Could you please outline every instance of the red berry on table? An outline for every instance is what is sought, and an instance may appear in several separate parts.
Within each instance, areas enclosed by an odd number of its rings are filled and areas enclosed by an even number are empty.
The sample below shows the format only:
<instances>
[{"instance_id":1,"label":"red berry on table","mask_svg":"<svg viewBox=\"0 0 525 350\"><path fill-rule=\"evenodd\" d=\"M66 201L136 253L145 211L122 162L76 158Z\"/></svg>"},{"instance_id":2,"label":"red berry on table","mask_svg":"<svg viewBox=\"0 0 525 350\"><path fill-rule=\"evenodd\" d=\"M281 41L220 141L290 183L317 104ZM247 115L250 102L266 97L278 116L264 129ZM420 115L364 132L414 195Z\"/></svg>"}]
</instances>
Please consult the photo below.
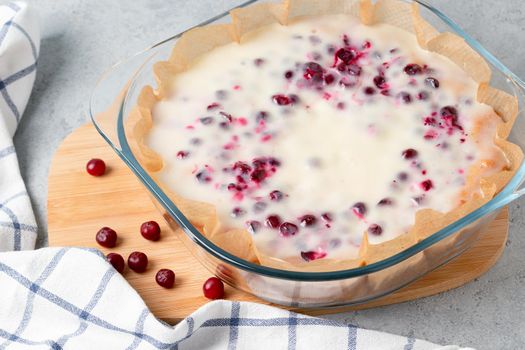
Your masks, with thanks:
<instances>
[{"instance_id":1,"label":"red berry on table","mask_svg":"<svg viewBox=\"0 0 525 350\"><path fill-rule=\"evenodd\" d=\"M109 253L106 257L108 262L120 273L122 273L123 272L125 267L125 263L124 259L120 254L116 253Z\"/></svg>"},{"instance_id":2,"label":"red berry on table","mask_svg":"<svg viewBox=\"0 0 525 350\"><path fill-rule=\"evenodd\" d=\"M98 244L104 247L108 248L112 248L116 245L117 237L117 233L112 229L108 227L103 227L97 232L96 236L96 240Z\"/></svg>"},{"instance_id":3,"label":"red berry on table","mask_svg":"<svg viewBox=\"0 0 525 350\"><path fill-rule=\"evenodd\" d=\"M146 255L142 252L135 251L130 254L128 258L128 264L129 268L136 272L143 272L146 270L148 263L148 259Z\"/></svg>"},{"instance_id":4,"label":"red berry on table","mask_svg":"<svg viewBox=\"0 0 525 350\"><path fill-rule=\"evenodd\" d=\"M168 269L162 269L157 272L157 273L155 277L156 282L161 286L165 288L169 289L173 287L175 283L175 274L172 270Z\"/></svg>"},{"instance_id":5,"label":"red berry on table","mask_svg":"<svg viewBox=\"0 0 525 350\"><path fill-rule=\"evenodd\" d=\"M218 299L223 298L224 294L224 285L222 281L218 278L216 277L212 277L207 280L206 281L203 286L203 293L206 298L211 299Z\"/></svg>"},{"instance_id":6,"label":"red berry on table","mask_svg":"<svg viewBox=\"0 0 525 350\"><path fill-rule=\"evenodd\" d=\"M104 175L106 170L106 166L104 161L100 159L91 159L86 165L86 169L89 174L96 177Z\"/></svg>"},{"instance_id":7,"label":"red berry on table","mask_svg":"<svg viewBox=\"0 0 525 350\"><path fill-rule=\"evenodd\" d=\"M140 231L143 237L148 240L155 241L159 240L160 238L160 234L161 232L159 224L155 221L149 221L143 223L140 228Z\"/></svg>"}]
</instances>

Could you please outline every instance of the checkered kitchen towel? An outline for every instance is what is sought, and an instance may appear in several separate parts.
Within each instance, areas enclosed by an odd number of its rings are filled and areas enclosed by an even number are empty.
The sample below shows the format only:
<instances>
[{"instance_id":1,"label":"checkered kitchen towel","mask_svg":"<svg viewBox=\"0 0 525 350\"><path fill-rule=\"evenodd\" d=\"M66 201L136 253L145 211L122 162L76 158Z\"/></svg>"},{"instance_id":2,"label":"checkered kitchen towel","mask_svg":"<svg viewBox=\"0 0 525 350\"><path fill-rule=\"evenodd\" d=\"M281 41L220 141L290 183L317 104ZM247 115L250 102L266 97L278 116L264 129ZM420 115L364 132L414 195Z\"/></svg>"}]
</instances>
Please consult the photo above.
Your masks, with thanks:
<instances>
[{"instance_id":1,"label":"checkered kitchen towel","mask_svg":"<svg viewBox=\"0 0 525 350\"><path fill-rule=\"evenodd\" d=\"M138 295L121 276L106 261L99 251L76 248L48 248L30 251L34 247L36 228L28 197L19 173L12 137L25 106L34 80L39 40L34 19L24 3L17 2L0 6L0 142L0 252L0 289L0 349L252 349L443 349L460 349L456 346L442 347L424 341L361 329L327 320L309 317L258 304L222 301L210 302L174 327L165 324L155 318Z\"/></svg>"}]
</instances>

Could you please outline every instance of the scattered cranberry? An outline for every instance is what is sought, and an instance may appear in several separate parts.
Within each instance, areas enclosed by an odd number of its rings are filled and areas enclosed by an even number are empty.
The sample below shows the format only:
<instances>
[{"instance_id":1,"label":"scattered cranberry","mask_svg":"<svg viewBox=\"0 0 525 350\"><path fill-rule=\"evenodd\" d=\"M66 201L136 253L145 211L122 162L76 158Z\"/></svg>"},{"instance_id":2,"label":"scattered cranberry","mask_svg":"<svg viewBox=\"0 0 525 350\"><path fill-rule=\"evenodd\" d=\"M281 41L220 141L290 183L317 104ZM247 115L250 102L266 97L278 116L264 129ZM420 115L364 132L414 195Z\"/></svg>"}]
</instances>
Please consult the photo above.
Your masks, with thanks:
<instances>
[{"instance_id":1,"label":"scattered cranberry","mask_svg":"<svg viewBox=\"0 0 525 350\"><path fill-rule=\"evenodd\" d=\"M314 62L307 62L305 65L304 71L305 71L304 75L305 79L309 79L308 80L312 79L317 80L321 80L322 78L323 73L323 69L318 63Z\"/></svg>"},{"instance_id":2,"label":"scattered cranberry","mask_svg":"<svg viewBox=\"0 0 525 350\"><path fill-rule=\"evenodd\" d=\"M173 287L175 283L175 274L172 270L168 269L160 269L157 273L155 277L156 282L161 286L165 288L169 289Z\"/></svg>"},{"instance_id":3,"label":"scattered cranberry","mask_svg":"<svg viewBox=\"0 0 525 350\"><path fill-rule=\"evenodd\" d=\"M456 108L452 106L446 106L442 108L441 108L440 112L441 116L453 116L457 117L458 113Z\"/></svg>"},{"instance_id":4,"label":"scattered cranberry","mask_svg":"<svg viewBox=\"0 0 525 350\"><path fill-rule=\"evenodd\" d=\"M117 233L112 229L108 227L103 227L97 232L96 236L96 240L98 244L102 246L107 248L111 248L115 247L117 239Z\"/></svg>"},{"instance_id":5,"label":"scattered cranberry","mask_svg":"<svg viewBox=\"0 0 525 350\"><path fill-rule=\"evenodd\" d=\"M420 187L425 191L428 191L433 188L433 184L431 180L426 180L420 183Z\"/></svg>"},{"instance_id":6,"label":"scattered cranberry","mask_svg":"<svg viewBox=\"0 0 525 350\"><path fill-rule=\"evenodd\" d=\"M365 87L367 88L363 88L365 89L363 90L366 95L373 95L377 92L376 91L373 87Z\"/></svg>"},{"instance_id":7,"label":"scattered cranberry","mask_svg":"<svg viewBox=\"0 0 525 350\"><path fill-rule=\"evenodd\" d=\"M210 111L215 110L221 108L221 105L218 103L215 102L207 106L207 110Z\"/></svg>"},{"instance_id":8,"label":"scattered cranberry","mask_svg":"<svg viewBox=\"0 0 525 350\"><path fill-rule=\"evenodd\" d=\"M145 239L153 241L157 241L160 239L160 235L161 231L159 224L155 221L147 221L149 222L145 222L141 225L140 230L141 234Z\"/></svg>"},{"instance_id":9,"label":"scattered cranberry","mask_svg":"<svg viewBox=\"0 0 525 350\"><path fill-rule=\"evenodd\" d=\"M249 221L246 223L247 227L247 229L251 234L255 234L261 226L261 223L257 221L253 220L254 221Z\"/></svg>"},{"instance_id":10,"label":"scattered cranberry","mask_svg":"<svg viewBox=\"0 0 525 350\"><path fill-rule=\"evenodd\" d=\"M86 165L86 169L89 174L96 177L104 175L106 170L106 166L104 161L100 159L91 159Z\"/></svg>"},{"instance_id":11,"label":"scattered cranberry","mask_svg":"<svg viewBox=\"0 0 525 350\"><path fill-rule=\"evenodd\" d=\"M122 273L123 272L125 267L125 263L124 259L120 254L116 253L109 253L106 257L107 261L120 273Z\"/></svg>"},{"instance_id":12,"label":"scattered cranberry","mask_svg":"<svg viewBox=\"0 0 525 350\"><path fill-rule=\"evenodd\" d=\"M280 226L281 220L279 216L277 215L271 215L266 218L265 225L271 228L276 228Z\"/></svg>"},{"instance_id":13,"label":"scattered cranberry","mask_svg":"<svg viewBox=\"0 0 525 350\"><path fill-rule=\"evenodd\" d=\"M329 74L325 76L324 80L327 85L328 85L332 84L335 80L335 77L331 74Z\"/></svg>"},{"instance_id":14,"label":"scattered cranberry","mask_svg":"<svg viewBox=\"0 0 525 350\"><path fill-rule=\"evenodd\" d=\"M428 99L429 97L429 93L425 91L422 91L418 93L417 97L419 100L423 100L423 101Z\"/></svg>"},{"instance_id":15,"label":"scattered cranberry","mask_svg":"<svg viewBox=\"0 0 525 350\"><path fill-rule=\"evenodd\" d=\"M384 77L380 76L375 76L373 80L377 88L381 89L386 88L386 79Z\"/></svg>"},{"instance_id":16,"label":"scattered cranberry","mask_svg":"<svg viewBox=\"0 0 525 350\"><path fill-rule=\"evenodd\" d=\"M355 51L342 48L336 52L336 56L346 64L347 64L351 61L356 57Z\"/></svg>"},{"instance_id":17,"label":"scattered cranberry","mask_svg":"<svg viewBox=\"0 0 525 350\"><path fill-rule=\"evenodd\" d=\"M216 277L212 277L205 281L203 285L203 293L206 298L214 300L214 299L218 299L223 298L224 294L224 285L222 281L218 278Z\"/></svg>"},{"instance_id":18,"label":"scattered cranberry","mask_svg":"<svg viewBox=\"0 0 525 350\"><path fill-rule=\"evenodd\" d=\"M275 190L271 192L270 192L269 196L272 201L280 201L284 198L284 194L280 191L279 190Z\"/></svg>"},{"instance_id":19,"label":"scattered cranberry","mask_svg":"<svg viewBox=\"0 0 525 350\"><path fill-rule=\"evenodd\" d=\"M423 70L422 71L422 67L417 64L407 64L409 65L405 66L404 71L407 75L413 76L414 75L421 74Z\"/></svg>"},{"instance_id":20,"label":"scattered cranberry","mask_svg":"<svg viewBox=\"0 0 525 350\"><path fill-rule=\"evenodd\" d=\"M315 216L310 214L308 214L299 218L300 223L302 227L307 227L315 225L315 224L317 220Z\"/></svg>"},{"instance_id":21,"label":"scattered cranberry","mask_svg":"<svg viewBox=\"0 0 525 350\"><path fill-rule=\"evenodd\" d=\"M188 151L184 151L182 150L177 153L177 158L182 159L184 159L188 157L189 153Z\"/></svg>"},{"instance_id":22,"label":"scattered cranberry","mask_svg":"<svg viewBox=\"0 0 525 350\"><path fill-rule=\"evenodd\" d=\"M212 179L210 175L207 170L201 170L195 175L197 179L200 183L208 183L212 181Z\"/></svg>"},{"instance_id":23,"label":"scattered cranberry","mask_svg":"<svg viewBox=\"0 0 525 350\"><path fill-rule=\"evenodd\" d=\"M402 153L402 157L405 159L411 159L415 157L417 157L418 153L415 149L412 149L411 148L404 150Z\"/></svg>"},{"instance_id":24,"label":"scattered cranberry","mask_svg":"<svg viewBox=\"0 0 525 350\"><path fill-rule=\"evenodd\" d=\"M380 200L377 204L379 206L388 206L393 204L393 200L389 198L384 198Z\"/></svg>"},{"instance_id":25,"label":"scattered cranberry","mask_svg":"<svg viewBox=\"0 0 525 350\"><path fill-rule=\"evenodd\" d=\"M301 252L301 256L304 260L308 262L309 261L315 260L323 258L327 255L325 252L308 251L306 252Z\"/></svg>"},{"instance_id":26,"label":"scattered cranberry","mask_svg":"<svg viewBox=\"0 0 525 350\"><path fill-rule=\"evenodd\" d=\"M432 77L429 77L425 79L425 83L429 86L435 89L439 88L440 85L439 80L436 79Z\"/></svg>"},{"instance_id":27,"label":"scattered cranberry","mask_svg":"<svg viewBox=\"0 0 525 350\"><path fill-rule=\"evenodd\" d=\"M280 234L284 237L287 237L295 235L298 231L298 227L294 224L287 222L283 222L279 227Z\"/></svg>"},{"instance_id":28,"label":"scattered cranberry","mask_svg":"<svg viewBox=\"0 0 525 350\"><path fill-rule=\"evenodd\" d=\"M276 94L278 95L273 95L272 98L273 102L281 106L284 105L289 105L293 103L292 98L282 94Z\"/></svg>"},{"instance_id":29,"label":"scattered cranberry","mask_svg":"<svg viewBox=\"0 0 525 350\"><path fill-rule=\"evenodd\" d=\"M292 78L294 74L293 71L286 71L284 75L286 79L290 79Z\"/></svg>"},{"instance_id":30,"label":"scattered cranberry","mask_svg":"<svg viewBox=\"0 0 525 350\"><path fill-rule=\"evenodd\" d=\"M237 218L243 216L246 212L245 210L239 207L236 207L231 210L231 215L233 218Z\"/></svg>"},{"instance_id":31,"label":"scattered cranberry","mask_svg":"<svg viewBox=\"0 0 525 350\"><path fill-rule=\"evenodd\" d=\"M402 102L406 104L410 104L412 101L412 97L409 93L405 92L400 92L399 95L398 95Z\"/></svg>"},{"instance_id":32,"label":"scattered cranberry","mask_svg":"<svg viewBox=\"0 0 525 350\"><path fill-rule=\"evenodd\" d=\"M258 111L256 115L256 120L257 124L260 124L262 120L263 121L267 121L268 119L268 112L264 111Z\"/></svg>"},{"instance_id":33,"label":"scattered cranberry","mask_svg":"<svg viewBox=\"0 0 525 350\"><path fill-rule=\"evenodd\" d=\"M346 69L349 74L355 76L360 76L362 70L360 66L353 64L349 65L348 65L347 69Z\"/></svg>"},{"instance_id":34,"label":"scattered cranberry","mask_svg":"<svg viewBox=\"0 0 525 350\"><path fill-rule=\"evenodd\" d=\"M136 272L143 272L146 270L148 263L148 259L146 255L142 252L135 251L130 254L128 258L128 264L129 268Z\"/></svg>"},{"instance_id":35,"label":"scattered cranberry","mask_svg":"<svg viewBox=\"0 0 525 350\"><path fill-rule=\"evenodd\" d=\"M361 217L365 215L367 211L366 205L362 202L357 202L359 203L355 203L352 208L353 212L359 217Z\"/></svg>"},{"instance_id":36,"label":"scattered cranberry","mask_svg":"<svg viewBox=\"0 0 525 350\"><path fill-rule=\"evenodd\" d=\"M371 224L368 228L368 233L375 235L380 235L383 231L381 226L376 224Z\"/></svg>"},{"instance_id":37,"label":"scattered cranberry","mask_svg":"<svg viewBox=\"0 0 525 350\"><path fill-rule=\"evenodd\" d=\"M323 213L321 216L322 219L326 222L331 222L333 220L332 215L333 214L327 213Z\"/></svg>"}]
</instances>

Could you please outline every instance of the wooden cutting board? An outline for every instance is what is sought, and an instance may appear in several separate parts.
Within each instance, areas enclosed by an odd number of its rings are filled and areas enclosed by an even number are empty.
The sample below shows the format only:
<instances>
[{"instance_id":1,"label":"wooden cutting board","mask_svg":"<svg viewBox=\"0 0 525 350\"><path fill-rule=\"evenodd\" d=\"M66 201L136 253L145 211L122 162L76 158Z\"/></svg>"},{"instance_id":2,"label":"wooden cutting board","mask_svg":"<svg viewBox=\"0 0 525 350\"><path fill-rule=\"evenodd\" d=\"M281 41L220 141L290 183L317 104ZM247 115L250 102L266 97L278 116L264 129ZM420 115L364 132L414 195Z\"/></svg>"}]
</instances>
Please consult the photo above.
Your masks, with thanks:
<instances>
[{"instance_id":1,"label":"wooden cutting board","mask_svg":"<svg viewBox=\"0 0 525 350\"><path fill-rule=\"evenodd\" d=\"M88 124L76 130L67 137L56 153L52 162L49 177L48 212L49 246L75 246L100 248L105 254L111 251L117 252L127 257L130 252L137 250L145 252L151 261L148 270L141 274L126 269L124 276L143 298L156 317L174 324L207 302L201 291L202 284L211 274L190 254L169 229L151 202L145 190L132 173L100 136L92 125ZM506 208L481 237L475 246L458 258L392 294L368 303L352 307L322 310L293 310L313 315L339 312L345 310L366 308L402 302L435 294L460 286L478 277L491 268L501 255L507 239L508 214ZM119 233L118 245L111 250L100 247L95 241L95 233L103 226L110 226ZM163 233L160 242L151 242L143 239L139 232L141 222L155 220L160 223ZM163 289L154 282L155 272L161 268L170 268L176 272L177 286L170 290ZM85 163L92 158L103 158L109 168L105 176L96 179L85 172ZM226 299L268 303L246 293L227 287Z\"/></svg>"}]
</instances>

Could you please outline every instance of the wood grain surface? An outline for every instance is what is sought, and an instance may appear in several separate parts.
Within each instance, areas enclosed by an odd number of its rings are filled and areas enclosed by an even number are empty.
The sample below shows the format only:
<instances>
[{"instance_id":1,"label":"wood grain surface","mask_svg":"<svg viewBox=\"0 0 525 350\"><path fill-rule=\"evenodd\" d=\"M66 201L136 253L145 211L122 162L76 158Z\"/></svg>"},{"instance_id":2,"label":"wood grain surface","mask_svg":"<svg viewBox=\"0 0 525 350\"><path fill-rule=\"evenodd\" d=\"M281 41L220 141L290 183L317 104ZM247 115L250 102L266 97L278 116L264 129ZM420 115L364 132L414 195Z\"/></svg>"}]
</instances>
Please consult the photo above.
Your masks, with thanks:
<instances>
[{"instance_id":1,"label":"wood grain surface","mask_svg":"<svg viewBox=\"0 0 525 350\"><path fill-rule=\"evenodd\" d=\"M207 302L201 291L202 284L211 274L186 249L169 229L151 202L145 189L126 166L98 134L92 125L88 124L70 134L56 152L51 167L49 177L48 212L49 246L68 246L97 247L105 253L112 251L120 253L126 258L129 253L136 250L144 251L150 259L150 264L146 273L138 274L126 268L124 275L157 317L173 324ZM352 307L293 311L316 315L378 306L402 302L439 293L462 285L481 275L491 268L503 251L507 237L508 215L506 208L483 234L475 246L458 258L394 293L372 302ZM119 233L118 245L111 250L100 247L95 241L95 233L103 226L110 226ZM161 241L151 242L143 239L139 232L141 222L155 220L160 223L163 231ZM154 282L155 272L161 268L170 268L176 272L176 287L169 290L163 289ZM103 158L109 168L105 176L96 179L85 172L85 163L92 158ZM226 299L269 303L227 286Z\"/></svg>"}]
</instances>

